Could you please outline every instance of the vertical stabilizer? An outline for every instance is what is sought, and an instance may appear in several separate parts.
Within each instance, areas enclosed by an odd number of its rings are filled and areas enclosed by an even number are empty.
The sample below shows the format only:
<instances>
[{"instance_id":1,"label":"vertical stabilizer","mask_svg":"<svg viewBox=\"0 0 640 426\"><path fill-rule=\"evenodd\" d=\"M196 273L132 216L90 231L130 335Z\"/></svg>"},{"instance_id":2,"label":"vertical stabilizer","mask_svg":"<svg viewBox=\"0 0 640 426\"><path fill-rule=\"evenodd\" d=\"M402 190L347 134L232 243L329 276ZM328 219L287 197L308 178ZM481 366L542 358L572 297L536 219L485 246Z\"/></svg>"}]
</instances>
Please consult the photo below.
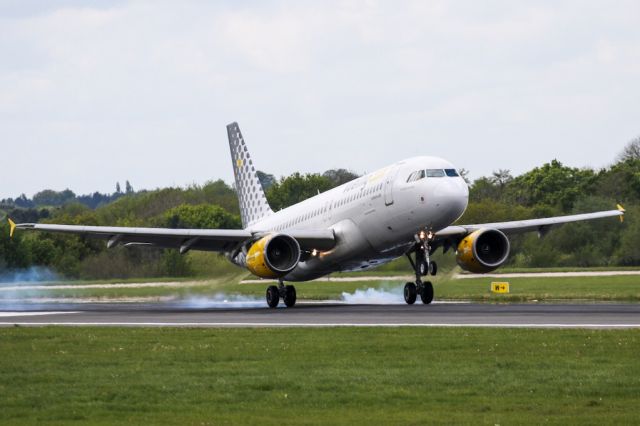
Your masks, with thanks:
<instances>
[{"instance_id":1,"label":"vertical stabilizer","mask_svg":"<svg viewBox=\"0 0 640 426\"><path fill-rule=\"evenodd\" d=\"M273 213L269 205L246 145L239 128L236 122L227 125L227 129L234 173L239 202L242 224L245 229L260 219Z\"/></svg>"}]
</instances>

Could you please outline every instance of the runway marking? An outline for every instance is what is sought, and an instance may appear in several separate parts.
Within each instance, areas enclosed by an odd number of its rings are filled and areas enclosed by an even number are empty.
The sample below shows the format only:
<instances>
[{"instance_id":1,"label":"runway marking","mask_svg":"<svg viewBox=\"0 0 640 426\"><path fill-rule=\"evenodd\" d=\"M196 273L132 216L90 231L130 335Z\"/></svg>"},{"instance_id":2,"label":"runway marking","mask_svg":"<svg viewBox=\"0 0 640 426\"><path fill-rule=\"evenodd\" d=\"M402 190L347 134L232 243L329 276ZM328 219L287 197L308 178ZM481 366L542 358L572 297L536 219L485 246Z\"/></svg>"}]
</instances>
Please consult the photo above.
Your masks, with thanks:
<instances>
[{"instance_id":1,"label":"runway marking","mask_svg":"<svg viewBox=\"0 0 640 426\"><path fill-rule=\"evenodd\" d=\"M51 315L72 314L79 312L71 311L66 312L60 311L51 311L45 312L39 311L37 312L0 312L0 317L8 317L31 316L36 316Z\"/></svg>"},{"instance_id":2,"label":"runway marking","mask_svg":"<svg viewBox=\"0 0 640 426\"><path fill-rule=\"evenodd\" d=\"M330 328L353 327L364 327L368 328L379 327L389 328L398 327L462 328L466 327L475 328L538 328L561 329L609 329L640 328L640 324L547 324L541 323L519 324L463 323L427 323L423 324L409 323L385 323L381 324L371 323L327 323L323 324L315 323L271 323L241 322L216 322L212 323L200 322L195 323L191 322L21 322L0 322L0 326L91 326L114 327L128 327L133 326L144 327L240 327L267 328L271 327L284 328Z\"/></svg>"},{"instance_id":3,"label":"runway marking","mask_svg":"<svg viewBox=\"0 0 640 426\"><path fill-rule=\"evenodd\" d=\"M585 271L563 272L536 272L514 273L476 274L454 274L452 279L496 278L510 278L543 277L587 277L610 276L640 276L640 270L630 271ZM348 277L334 277L328 276L308 281L311 282L356 282L379 281L412 281L416 278L411 275L379 276L366 276ZM259 279L246 279L239 282L242 284L267 284L273 282L277 282L277 280Z\"/></svg>"},{"instance_id":4,"label":"runway marking","mask_svg":"<svg viewBox=\"0 0 640 426\"><path fill-rule=\"evenodd\" d=\"M477 274L458 274L453 277L456 279L493 278L534 278L538 277L542 278L547 277L599 277L622 276L636 276L640 275L640 271L576 271L574 272L564 272L516 273Z\"/></svg>"},{"instance_id":5,"label":"runway marking","mask_svg":"<svg viewBox=\"0 0 640 426\"><path fill-rule=\"evenodd\" d=\"M139 283L124 283L102 284L65 284L43 285L26 285L0 286L0 291L14 291L53 290L82 289L107 289L138 288L176 288L200 286L206 286L211 282L202 280L204 281L167 282Z\"/></svg>"}]
</instances>

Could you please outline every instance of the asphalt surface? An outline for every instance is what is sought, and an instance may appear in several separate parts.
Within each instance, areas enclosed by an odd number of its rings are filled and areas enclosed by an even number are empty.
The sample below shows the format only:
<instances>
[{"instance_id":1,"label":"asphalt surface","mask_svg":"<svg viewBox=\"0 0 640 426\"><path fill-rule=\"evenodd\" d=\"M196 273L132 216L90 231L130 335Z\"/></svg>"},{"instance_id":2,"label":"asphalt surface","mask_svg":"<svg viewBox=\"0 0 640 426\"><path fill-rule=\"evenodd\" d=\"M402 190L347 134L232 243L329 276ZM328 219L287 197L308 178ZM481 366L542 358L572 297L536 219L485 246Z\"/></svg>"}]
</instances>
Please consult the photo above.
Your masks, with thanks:
<instances>
[{"instance_id":1,"label":"asphalt surface","mask_svg":"<svg viewBox=\"0 0 640 426\"><path fill-rule=\"evenodd\" d=\"M57 325L80 326L177 326L200 327L284 327L288 326L307 327L332 326L428 326L521 327L576 328L640 328L640 304L607 303L557 304L538 303L522 304L435 303L431 305L350 305L330 303L300 303L294 308L280 308L273 310L261 307L190 308L177 304L57 304L10 306L0 304L0 326L36 326Z\"/></svg>"}]
</instances>

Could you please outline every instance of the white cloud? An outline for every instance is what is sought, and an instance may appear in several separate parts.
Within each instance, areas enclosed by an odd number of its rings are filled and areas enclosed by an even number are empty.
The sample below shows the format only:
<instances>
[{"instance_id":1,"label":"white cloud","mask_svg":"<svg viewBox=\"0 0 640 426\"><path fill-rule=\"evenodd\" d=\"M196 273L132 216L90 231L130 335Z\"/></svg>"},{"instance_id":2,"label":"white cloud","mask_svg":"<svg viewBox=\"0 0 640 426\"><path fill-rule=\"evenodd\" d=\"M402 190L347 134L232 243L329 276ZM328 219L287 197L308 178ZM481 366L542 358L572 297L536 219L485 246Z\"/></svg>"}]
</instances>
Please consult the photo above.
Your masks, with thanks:
<instances>
[{"instance_id":1,"label":"white cloud","mask_svg":"<svg viewBox=\"0 0 640 426\"><path fill-rule=\"evenodd\" d=\"M0 122L3 151L20 160L6 165L0 197L31 193L48 186L58 189L68 186L78 192L111 191L117 181L131 180L137 188L201 182L214 177L231 178L224 125L238 119L260 168L280 175L296 171L321 171L330 167L349 167L363 172L403 157L427 153L444 156L478 176L503 167L518 173L555 157L572 165L604 166L629 139L640 134L637 100L640 96L640 5L636 2L508 2L382 1L227 3L189 2L143 2L91 3L68 1L41 8L20 1L0 9Z\"/></svg>"}]
</instances>

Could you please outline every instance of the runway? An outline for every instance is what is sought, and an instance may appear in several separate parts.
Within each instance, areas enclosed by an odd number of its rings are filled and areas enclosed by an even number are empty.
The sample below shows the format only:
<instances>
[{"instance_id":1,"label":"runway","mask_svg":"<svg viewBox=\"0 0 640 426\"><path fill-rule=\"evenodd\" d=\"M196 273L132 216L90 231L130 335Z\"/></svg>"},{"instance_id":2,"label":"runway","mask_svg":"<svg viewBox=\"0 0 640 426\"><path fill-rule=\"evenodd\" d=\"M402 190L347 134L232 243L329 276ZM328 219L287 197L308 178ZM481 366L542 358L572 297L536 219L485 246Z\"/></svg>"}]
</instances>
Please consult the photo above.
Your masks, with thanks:
<instances>
[{"instance_id":1,"label":"runway","mask_svg":"<svg viewBox=\"0 0 640 426\"><path fill-rule=\"evenodd\" d=\"M294 308L281 308L273 310L261 307L213 308L188 308L179 304L110 304L54 304L26 306L11 309L7 306L0 304L0 326L47 326L51 325L70 326L231 327L341 327L352 326L375 327L514 327L561 328L640 328L640 304L609 303L561 304L534 303L526 304L435 303L431 305L350 305L327 302L329 303L301 303Z\"/></svg>"}]
</instances>

